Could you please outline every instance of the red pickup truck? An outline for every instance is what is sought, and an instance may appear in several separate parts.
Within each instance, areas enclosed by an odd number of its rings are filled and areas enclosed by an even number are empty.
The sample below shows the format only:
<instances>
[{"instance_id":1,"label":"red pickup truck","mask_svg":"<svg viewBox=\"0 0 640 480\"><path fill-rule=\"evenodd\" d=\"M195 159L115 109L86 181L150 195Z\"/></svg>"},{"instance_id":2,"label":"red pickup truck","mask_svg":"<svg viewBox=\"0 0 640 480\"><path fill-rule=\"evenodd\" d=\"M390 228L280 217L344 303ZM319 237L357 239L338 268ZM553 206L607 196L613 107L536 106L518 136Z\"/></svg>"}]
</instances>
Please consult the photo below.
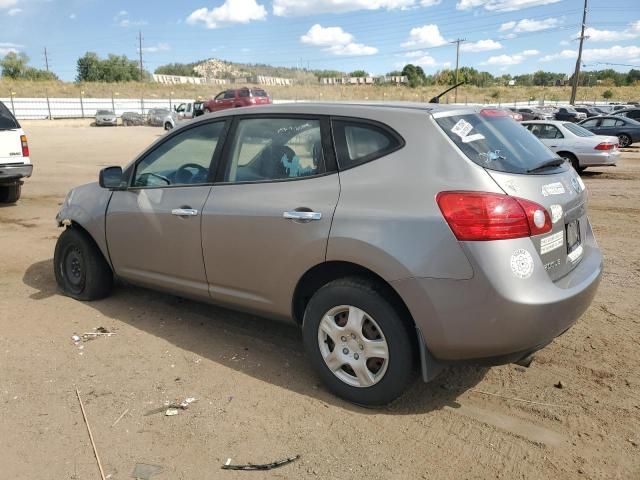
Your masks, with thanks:
<instances>
[{"instance_id":1,"label":"red pickup truck","mask_svg":"<svg viewBox=\"0 0 640 480\"><path fill-rule=\"evenodd\" d=\"M225 109L269 104L273 103L266 91L260 88L248 88L244 88L227 90L218 94L213 98L204 102L204 111L213 112Z\"/></svg>"}]
</instances>

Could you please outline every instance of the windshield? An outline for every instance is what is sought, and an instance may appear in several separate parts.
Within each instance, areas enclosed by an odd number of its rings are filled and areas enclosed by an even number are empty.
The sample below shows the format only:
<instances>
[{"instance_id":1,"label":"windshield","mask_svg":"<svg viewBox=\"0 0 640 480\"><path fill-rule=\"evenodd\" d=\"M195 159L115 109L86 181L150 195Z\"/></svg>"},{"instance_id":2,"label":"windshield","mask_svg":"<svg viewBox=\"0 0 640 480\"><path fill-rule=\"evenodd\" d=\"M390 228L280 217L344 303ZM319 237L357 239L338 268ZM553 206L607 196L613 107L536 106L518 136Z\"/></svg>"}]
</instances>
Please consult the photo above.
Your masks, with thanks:
<instances>
[{"instance_id":1,"label":"windshield","mask_svg":"<svg viewBox=\"0 0 640 480\"><path fill-rule=\"evenodd\" d=\"M511 173L525 173L537 167L544 162L557 157L531 133L507 115L489 109L487 114L471 114L447 116L436 119L437 123L466 156L477 164L488 169Z\"/></svg>"},{"instance_id":2,"label":"windshield","mask_svg":"<svg viewBox=\"0 0 640 480\"><path fill-rule=\"evenodd\" d=\"M584 137L596 136L595 135L595 134L584 128L578 125L576 125L572 123L563 123L563 127L572 133L577 136Z\"/></svg>"},{"instance_id":3,"label":"windshield","mask_svg":"<svg viewBox=\"0 0 640 480\"><path fill-rule=\"evenodd\" d=\"M114 113L112 111L104 110L98 110L97 113L99 115L113 115Z\"/></svg>"}]
</instances>

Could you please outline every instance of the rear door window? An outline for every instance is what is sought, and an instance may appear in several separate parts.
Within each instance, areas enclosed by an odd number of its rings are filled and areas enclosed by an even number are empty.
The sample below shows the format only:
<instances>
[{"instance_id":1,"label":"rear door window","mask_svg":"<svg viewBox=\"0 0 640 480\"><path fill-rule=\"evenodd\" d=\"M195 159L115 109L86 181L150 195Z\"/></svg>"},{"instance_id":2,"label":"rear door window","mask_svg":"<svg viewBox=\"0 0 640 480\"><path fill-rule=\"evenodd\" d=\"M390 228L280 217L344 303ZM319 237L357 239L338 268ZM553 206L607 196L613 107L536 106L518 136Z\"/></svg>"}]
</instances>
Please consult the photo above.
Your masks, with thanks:
<instances>
[{"instance_id":1,"label":"rear door window","mask_svg":"<svg viewBox=\"0 0 640 480\"><path fill-rule=\"evenodd\" d=\"M5 105L0 102L0 130L8 130L20 128L18 123L13 115L8 109Z\"/></svg>"},{"instance_id":2,"label":"rear door window","mask_svg":"<svg viewBox=\"0 0 640 480\"><path fill-rule=\"evenodd\" d=\"M480 112L461 115L452 115L439 117L435 120L445 133L468 158L477 164L487 169L511 173L527 173L544 162L556 157L548 148L505 113L497 110L485 109Z\"/></svg>"},{"instance_id":3,"label":"rear door window","mask_svg":"<svg viewBox=\"0 0 640 480\"><path fill-rule=\"evenodd\" d=\"M402 147L403 143L398 135L381 125L356 121L332 120L333 129L339 167L344 170L386 155Z\"/></svg>"}]
</instances>

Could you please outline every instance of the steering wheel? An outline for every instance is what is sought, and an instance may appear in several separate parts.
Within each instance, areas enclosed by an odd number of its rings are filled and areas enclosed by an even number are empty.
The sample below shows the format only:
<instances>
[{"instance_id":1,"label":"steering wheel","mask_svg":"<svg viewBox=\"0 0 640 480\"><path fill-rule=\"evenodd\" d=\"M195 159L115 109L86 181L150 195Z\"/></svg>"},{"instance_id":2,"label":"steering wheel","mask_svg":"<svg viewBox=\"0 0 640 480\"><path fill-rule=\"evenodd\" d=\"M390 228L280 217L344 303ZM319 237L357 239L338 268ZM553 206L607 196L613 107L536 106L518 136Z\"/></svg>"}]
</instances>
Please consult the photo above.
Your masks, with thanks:
<instances>
[{"instance_id":1,"label":"steering wheel","mask_svg":"<svg viewBox=\"0 0 640 480\"><path fill-rule=\"evenodd\" d=\"M187 184L192 183L192 181L202 175L206 181L206 179L208 176L209 170L201 165L194 163L188 163L179 167L175 174L176 182L182 184ZM192 169L197 171L194 173L190 171Z\"/></svg>"}]
</instances>

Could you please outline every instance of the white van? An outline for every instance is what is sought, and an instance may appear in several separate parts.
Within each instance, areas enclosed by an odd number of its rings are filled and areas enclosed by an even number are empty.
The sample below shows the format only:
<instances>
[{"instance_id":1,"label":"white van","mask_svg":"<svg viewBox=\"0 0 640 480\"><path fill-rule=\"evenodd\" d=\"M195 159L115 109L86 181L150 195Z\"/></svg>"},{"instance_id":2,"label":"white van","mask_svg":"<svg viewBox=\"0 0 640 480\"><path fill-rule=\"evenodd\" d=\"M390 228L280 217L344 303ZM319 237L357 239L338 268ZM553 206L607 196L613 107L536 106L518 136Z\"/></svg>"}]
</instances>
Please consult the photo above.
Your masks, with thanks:
<instances>
[{"instance_id":1,"label":"white van","mask_svg":"<svg viewBox=\"0 0 640 480\"><path fill-rule=\"evenodd\" d=\"M27 139L19 123L9 109L0 101L0 203L13 203L17 202L21 194L22 179L31 176L33 167L30 160Z\"/></svg>"}]
</instances>

